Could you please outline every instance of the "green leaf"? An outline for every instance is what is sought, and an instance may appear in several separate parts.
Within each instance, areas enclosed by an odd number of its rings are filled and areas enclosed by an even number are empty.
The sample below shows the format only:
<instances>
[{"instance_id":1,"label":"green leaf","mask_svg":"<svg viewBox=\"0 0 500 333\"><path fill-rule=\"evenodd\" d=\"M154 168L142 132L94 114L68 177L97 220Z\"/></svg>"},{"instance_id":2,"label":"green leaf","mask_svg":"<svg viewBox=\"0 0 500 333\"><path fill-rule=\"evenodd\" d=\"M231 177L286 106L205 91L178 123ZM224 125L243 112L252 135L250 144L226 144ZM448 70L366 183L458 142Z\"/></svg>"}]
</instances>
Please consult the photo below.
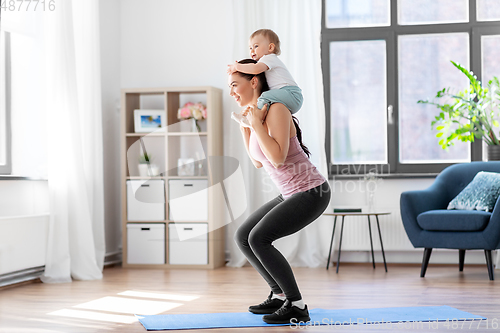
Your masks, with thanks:
<instances>
[{"instance_id":1,"label":"green leaf","mask_svg":"<svg viewBox=\"0 0 500 333\"><path fill-rule=\"evenodd\" d=\"M437 131L444 129L444 126L442 125L438 126L437 125L436 130L439 130Z\"/></svg>"}]
</instances>

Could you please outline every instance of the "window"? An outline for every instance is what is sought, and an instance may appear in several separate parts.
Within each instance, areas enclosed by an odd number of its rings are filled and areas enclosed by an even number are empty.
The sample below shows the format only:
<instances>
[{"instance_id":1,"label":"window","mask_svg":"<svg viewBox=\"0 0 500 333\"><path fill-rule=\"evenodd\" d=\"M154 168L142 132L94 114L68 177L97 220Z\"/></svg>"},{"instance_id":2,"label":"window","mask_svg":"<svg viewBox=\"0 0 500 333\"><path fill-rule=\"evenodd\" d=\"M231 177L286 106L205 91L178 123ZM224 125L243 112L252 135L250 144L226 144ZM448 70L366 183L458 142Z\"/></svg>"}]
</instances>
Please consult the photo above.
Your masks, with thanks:
<instances>
[{"instance_id":1,"label":"window","mask_svg":"<svg viewBox=\"0 0 500 333\"><path fill-rule=\"evenodd\" d=\"M322 57L324 79L327 127L326 132L327 159L331 176L346 174L362 174L375 169L380 173L403 174L437 173L450 164L483 159L483 148L480 141L472 143L457 142L447 151L440 147L431 123L438 111L433 105L417 104L418 100L433 99L437 91L443 88L463 89L468 87L468 80L451 64L450 60L460 63L486 82L494 76L500 77L500 66L497 59L500 51L500 0L323 0Z\"/></svg>"},{"instance_id":2,"label":"window","mask_svg":"<svg viewBox=\"0 0 500 333\"><path fill-rule=\"evenodd\" d=\"M11 136L10 113L10 37L10 33L0 30L0 175L11 174L12 167L11 158Z\"/></svg>"}]
</instances>

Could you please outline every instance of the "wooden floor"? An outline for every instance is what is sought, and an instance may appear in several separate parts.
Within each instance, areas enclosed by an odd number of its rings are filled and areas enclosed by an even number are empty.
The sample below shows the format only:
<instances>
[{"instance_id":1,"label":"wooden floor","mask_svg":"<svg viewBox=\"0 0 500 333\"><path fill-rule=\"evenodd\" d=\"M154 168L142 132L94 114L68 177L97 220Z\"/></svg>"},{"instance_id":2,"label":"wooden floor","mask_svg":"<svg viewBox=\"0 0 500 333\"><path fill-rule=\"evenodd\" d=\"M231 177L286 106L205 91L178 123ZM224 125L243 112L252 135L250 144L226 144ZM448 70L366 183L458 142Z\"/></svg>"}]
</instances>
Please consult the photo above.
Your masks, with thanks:
<instances>
[{"instance_id":1,"label":"wooden floor","mask_svg":"<svg viewBox=\"0 0 500 333\"><path fill-rule=\"evenodd\" d=\"M142 270L117 267L105 269L103 281L77 281L65 284L50 284L36 283L0 290L0 332L12 333L27 332L45 333L52 332L125 332L147 332L140 323L134 320L133 313L141 312L178 314L183 313L246 312L248 305L260 303L267 297L269 290L264 281L251 266L240 268L222 268L214 270ZM311 326L303 329L309 332L325 332L335 330L354 332L391 331L420 332L456 331L491 332L500 331L500 271L495 271L497 280L489 281L486 265L466 265L463 272L458 272L458 265L429 265L425 278L419 278L420 266L388 264L388 274L380 263L375 270L370 264L356 264L342 263L337 275L334 266L327 270L323 268L293 268L304 300L309 308L327 308L334 309L447 305L488 318L488 322L460 322L457 327L446 327L444 322L434 327L399 328L376 325ZM284 326L280 327L195 330L204 333L223 332L291 332L298 327ZM196 332L193 330L186 330L182 332Z\"/></svg>"}]
</instances>

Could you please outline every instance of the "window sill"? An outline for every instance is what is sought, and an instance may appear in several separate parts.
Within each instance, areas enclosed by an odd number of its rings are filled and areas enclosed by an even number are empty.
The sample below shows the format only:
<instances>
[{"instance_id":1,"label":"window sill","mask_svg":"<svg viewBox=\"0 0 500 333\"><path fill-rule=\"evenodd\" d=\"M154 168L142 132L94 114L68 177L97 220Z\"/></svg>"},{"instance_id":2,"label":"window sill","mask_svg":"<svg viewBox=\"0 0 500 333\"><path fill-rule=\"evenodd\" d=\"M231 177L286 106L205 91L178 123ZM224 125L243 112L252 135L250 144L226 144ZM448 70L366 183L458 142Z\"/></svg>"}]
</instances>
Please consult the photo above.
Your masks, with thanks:
<instances>
[{"instance_id":1,"label":"window sill","mask_svg":"<svg viewBox=\"0 0 500 333\"><path fill-rule=\"evenodd\" d=\"M47 181L47 179L37 178L20 176L12 175L0 175L0 181L7 180L24 180L43 181Z\"/></svg>"},{"instance_id":2,"label":"window sill","mask_svg":"<svg viewBox=\"0 0 500 333\"><path fill-rule=\"evenodd\" d=\"M388 179L401 179L424 178L434 178L440 173L401 173L397 174L376 174L377 178ZM340 180L344 180L363 179L365 176L365 174L343 174L339 175L329 175L329 180L333 180L336 179Z\"/></svg>"}]
</instances>

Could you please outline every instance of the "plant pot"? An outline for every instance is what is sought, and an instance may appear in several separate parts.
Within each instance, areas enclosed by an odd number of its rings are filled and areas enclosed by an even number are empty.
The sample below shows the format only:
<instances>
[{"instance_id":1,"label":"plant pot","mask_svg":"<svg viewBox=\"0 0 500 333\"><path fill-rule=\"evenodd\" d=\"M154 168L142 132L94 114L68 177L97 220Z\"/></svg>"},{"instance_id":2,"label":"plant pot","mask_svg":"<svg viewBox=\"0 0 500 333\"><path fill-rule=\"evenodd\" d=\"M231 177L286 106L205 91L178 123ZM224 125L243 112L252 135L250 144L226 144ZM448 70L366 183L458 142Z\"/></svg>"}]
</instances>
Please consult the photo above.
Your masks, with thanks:
<instances>
[{"instance_id":1,"label":"plant pot","mask_svg":"<svg viewBox=\"0 0 500 333\"><path fill-rule=\"evenodd\" d=\"M142 163L138 165L139 172L139 176L142 177L147 177L148 175L148 164L142 164Z\"/></svg>"},{"instance_id":2,"label":"plant pot","mask_svg":"<svg viewBox=\"0 0 500 333\"><path fill-rule=\"evenodd\" d=\"M500 145L488 145L487 148L487 160L490 161L500 161Z\"/></svg>"},{"instance_id":3,"label":"plant pot","mask_svg":"<svg viewBox=\"0 0 500 333\"><path fill-rule=\"evenodd\" d=\"M148 164L139 164L138 169L139 167L139 176L142 177L147 177L158 176L159 172L159 168L156 164L152 164L151 163L150 168Z\"/></svg>"}]
</instances>

